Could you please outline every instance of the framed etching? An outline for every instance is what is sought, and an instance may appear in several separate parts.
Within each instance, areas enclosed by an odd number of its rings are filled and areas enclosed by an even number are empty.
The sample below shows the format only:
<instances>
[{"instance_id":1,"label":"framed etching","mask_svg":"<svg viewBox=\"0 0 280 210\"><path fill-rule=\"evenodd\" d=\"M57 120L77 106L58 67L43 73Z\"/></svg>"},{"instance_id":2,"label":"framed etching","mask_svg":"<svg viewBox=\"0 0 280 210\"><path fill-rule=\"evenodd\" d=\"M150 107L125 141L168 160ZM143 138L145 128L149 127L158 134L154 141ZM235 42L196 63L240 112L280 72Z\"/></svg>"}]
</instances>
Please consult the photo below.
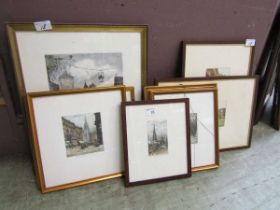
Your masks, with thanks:
<instances>
[{"instance_id":1,"label":"framed etching","mask_svg":"<svg viewBox=\"0 0 280 210\"><path fill-rule=\"evenodd\" d=\"M231 76L229 77L203 78L192 78L188 79L184 78L177 78L159 82L158 85L170 86L179 85L190 85L216 83L218 91L218 114L219 136L219 147L221 151L242 148L246 148L250 147L251 141L253 121L254 119L255 101L258 83L258 76Z\"/></svg>"},{"instance_id":2,"label":"framed etching","mask_svg":"<svg viewBox=\"0 0 280 210\"><path fill-rule=\"evenodd\" d=\"M234 42L195 42L183 41L183 68L182 77L188 78L191 77L205 77L228 76L236 76L238 75L247 76L252 74L252 66L254 50L254 46L246 46L244 41Z\"/></svg>"},{"instance_id":3,"label":"framed etching","mask_svg":"<svg viewBox=\"0 0 280 210\"><path fill-rule=\"evenodd\" d=\"M191 151L192 171L197 171L211 169L219 167L219 154L218 115L218 111L217 88L215 83L211 86L195 86L197 85L184 86L180 88L167 88L169 87L161 88L151 88L148 90L150 98L148 99L153 100L178 99L187 98L189 99L190 115L190 123L191 145Z\"/></svg>"},{"instance_id":4,"label":"framed etching","mask_svg":"<svg viewBox=\"0 0 280 210\"><path fill-rule=\"evenodd\" d=\"M131 186L187 177L191 175L191 160L190 143L189 120L189 104L188 99L176 99L174 100L166 100L143 102L127 102L122 104L123 133L125 165L125 182L126 186Z\"/></svg>"},{"instance_id":5,"label":"framed etching","mask_svg":"<svg viewBox=\"0 0 280 210\"><path fill-rule=\"evenodd\" d=\"M21 96L25 96L27 92L54 90L72 89L104 86L125 85L135 87L135 94L137 99L141 99L141 88L146 84L147 66L147 26L143 25L76 25L52 24L52 31L37 32L32 23L13 23L7 25L8 36L11 49L18 89Z\"/></svg>"},{"instance_id":6,"label":"framed etching","mask_svg":"<svg viewBox=\"0 0 280 210\"><path fill-rule=\"evenodd\" d=\"M120 103L125 100L125 88L121 86L119 87L104 87L84 89L37 92L27 94L27 104L30 132L32 135L32 143L36 173L40 188L43 193L86 184L121 176L123 171L123 165L122 161L123 155L120 122L121 124Z\"/></svg>"}]
</instances>

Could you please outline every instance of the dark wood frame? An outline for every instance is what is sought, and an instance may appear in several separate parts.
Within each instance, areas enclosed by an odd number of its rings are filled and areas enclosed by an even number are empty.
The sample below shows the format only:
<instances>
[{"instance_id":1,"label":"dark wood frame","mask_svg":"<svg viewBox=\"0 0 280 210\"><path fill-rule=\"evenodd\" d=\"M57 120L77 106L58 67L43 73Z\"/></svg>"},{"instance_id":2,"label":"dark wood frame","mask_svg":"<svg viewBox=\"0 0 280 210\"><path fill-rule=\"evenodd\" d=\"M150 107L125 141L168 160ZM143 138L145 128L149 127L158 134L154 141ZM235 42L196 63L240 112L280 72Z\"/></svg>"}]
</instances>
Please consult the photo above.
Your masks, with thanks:
<instances>
[{"instance_id":1,"label":"dark wood frame","mask_svg":"<svg viewBox=\"0 0 280 210\"><path fill-rule=\"evenodd\" d=\"M26 97L25 105L27 114L29 130L31 144L33 157L35 171L38 185L42 193L45 193L64 189L83 185L105 180L122 176L122 171L113 174L105 175L100 177L96 177L71 183L64 184L51 187L46 187L43 167L40 150L35 118L33 104L33 98L42 97L54 96L67 95L71 95L87 93L91 93L109 91L119 91L121 95L122 101L126 101L126 90L124 86L116 86L112 87L104 87L94 88L80 89L70 90L50 91L36 92L28 93Z\"/></svg>"},{"instance_id":2,"label":"dark wood frame","mask_svg":"<svg viewBox=\"0 0 280 210\"><path fill-rule=\"evenodd\" d=\"M189 177L191 176L191 158L190 137L189 116L189 100L187 99L174 99L170 100L163 100L147 101L127 102L123 102L121 106L122 112L122 124L123 140L125 171L125 184L127 187L132 186L155 183L165 181ZM172 103L183 103L185 104L186 114L185 118L186 122L186 139L187 155L187 168L188 170L186 174L184 174L172 176L146 180L133 182L130 182L129 177L129 166L128 147L127 130L126 109L127 106L133 106L154 105L169 104Z\"/></svg>"},{"instance_id":3,"label":"dark wood frame","mask_svg":"<svg viewBox=\"0 0 280 210\"><path fill-rule=\"evenodd\" d=\"M214 127L214 141L215 147L214 145L215 160L213 164L202 166L196 167L192 167L192 172L204 170L215 169L219 167L219 140L218 119L218 100L217 85L215 84L209 85L211 84L207 85L194 85L182 86L178 88L174 88L174 86L158 86L163 88L157 88L157 87L148 89L149 94L146 94L149 96L148 100L154 100L155 95L173 94L182 93L199 93L212 92L214 97L213 99L214 117L213 115Z\"/></svg>"},{"instance_id":4,"label":"dark wood frame","mask_svg":"<svg viewBox=\"0 0 280 210\"><path fill-rule=\"evenodd\" d=\"M227 45L234 44L241 44L245 45L245 40L243 41L183 41L182 46L183 44L183 60L182 64L181 77L185 77L185 72L186 72L185 68L186 60L186 45L214 45L229 44ZM254 55L255 47L253 46L249 46L247 47L251 47L251 51L249 67L247 74L248 76L251 75L252 75L252 68ZM197 78L195 77L188 77L191 78Z\"/></svg>"},{"instance_id":5,"label":"dark wood frame","mask_svg":"<svg viewBox=\"0 0 280 210\"><path fill-rule=\"evenodd\" d=\"M52 24L52 30L48 32L83 32L139 32L141 35L141 61L140 65L141 73L141 89L147 84L147 63L148 51L147 53L148 45L148 25L112 25L108 24L104 25L100 24L91 25L87 24ZM20 97L19 99L23 108L23 100L26 95L25 82L24 84L23 74L16 36L16 32L23 32L25 31L30 32L34 32L36 31L33 23L7 23L6 26L7 33L9 40L9 45L10 45L13 62L14 71L16 79L17 89ZM44 33L43 31L39 33Z\"/></svg>"},{"instance_id":6,"label":"dark wood frame","mask_svg":"<svg viewBox=\"0 0 280 210\"><path fill-rule=\"evenodd\" d=\"M230 148L220 149L220 151L225 151L238 149L247 148L251 147L252 130L254 122L254 118L256 107L256 102L258 86L259 77L257 76L229 76L227 77L211 77L207 78L203 77L187 78L174 78L166 80L158 81L157 84L162 83L174 82L178 83L183 82L190 82L209 81L209 82L217 80L229 80L248 79L253 79L255 82L254 89L253 93L254 93L252 101L252 107L251 112L250 123L248 134L248 144L244 146L232 147ZM186 84L181 84L184 85Z\"/></svg>"}]
</instances>

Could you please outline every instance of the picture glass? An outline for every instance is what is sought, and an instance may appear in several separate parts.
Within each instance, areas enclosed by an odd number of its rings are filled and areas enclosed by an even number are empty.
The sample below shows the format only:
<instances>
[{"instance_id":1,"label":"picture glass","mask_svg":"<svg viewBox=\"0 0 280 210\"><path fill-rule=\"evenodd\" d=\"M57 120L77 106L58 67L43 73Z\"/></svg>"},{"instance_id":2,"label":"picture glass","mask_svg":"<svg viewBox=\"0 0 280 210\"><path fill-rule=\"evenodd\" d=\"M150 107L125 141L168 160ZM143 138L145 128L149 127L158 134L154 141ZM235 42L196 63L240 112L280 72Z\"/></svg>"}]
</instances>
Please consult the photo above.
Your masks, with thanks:
<instances>
[{"instance_id":1,"label":"picture glass","mask_svg":"<svg viewBox=\"0 0 280 210\"><path fill-rule=\"evenodd\" d=\"M166 93L154 94L154 100L170 99L174 99L189 98L190 108L190 130L192 165L193 168L198 167L210 165L214 165L216 159L215 154L216 150L216 146L215 121L214 93L213 92L177 93Z\"/></svg>"},{"instance_id":2,"label":"picture glass","mask_svg":"<svg viewBox=\"0 0 280 210\"><path fill-rule=\"evenodd\" d=\"M117 173L123 172L121 135L119 106L122 101L121 90L107 91L90 92L75 94L58 95L43 97L37 97L32 99L35 120L39 147L46 188L48 188L76 182Z\"/></svg>"},{"instance_id":3,"label":"picture glass","mask_svg":"<svg viewBox=\"0 0 280 210\"><path fill-rule=\"evenodd\" d=\"M90 31L84 32L80 31L72 32L68 32L48 31L40 33L32 31L16 31L16 39L25 91L30 92L79 88L119 85L135 86L135 98L141 99L141 88L145 73L145 64L142 59L146 53L143 49L145 49L145 42L142 37L144 32L140 28L123 32L114 31L106 32L106 30L98 32Z\"/></svg>"}]
</instances>

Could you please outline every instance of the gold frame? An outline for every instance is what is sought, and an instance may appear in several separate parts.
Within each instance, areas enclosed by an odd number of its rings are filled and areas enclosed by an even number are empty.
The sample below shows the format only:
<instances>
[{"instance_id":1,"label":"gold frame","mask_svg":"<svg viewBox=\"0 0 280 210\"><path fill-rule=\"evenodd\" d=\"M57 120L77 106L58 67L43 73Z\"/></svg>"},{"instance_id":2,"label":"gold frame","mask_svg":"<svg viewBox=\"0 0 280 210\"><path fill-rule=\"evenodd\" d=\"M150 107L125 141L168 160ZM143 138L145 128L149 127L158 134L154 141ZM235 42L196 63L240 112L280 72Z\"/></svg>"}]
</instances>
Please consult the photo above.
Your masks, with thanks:
<instances>
[{"instance_id":1,"label":"gold frame","mask_svg":"<svg viewBox=\"0 0 280 210\"><path fill-rule=\"evenodd\" d=\"M154 100L155 95L164 94L188 93L210 92L213 92L214 98L214 130L215 134L216 134L214 138L215 144L215 159L214 164L196 167L192 167L192 172L200 171L204 170L217 169L219 166L219 141L218 120L218 98L217 85L213 83L214 84L198 85L193 85L171 86L150 86L149 89L146 89L146 95L148 96L148 100Z\"/></svg>"},{"instance_id":2,"label":"gold frame","mask_svg":"<svg viewBox=\"0 0 280 210\"><path fill-rule=\"evenodd\" d=\"M254 56L255 46L246 46L244 41L240 40L242 41L183 41L183 56L182 69L181 76L185 78L187 78L186 75L187 70L185 68L187 57L187 45L194 46L194 45L198 46L221 45L232 45L230 46L242 45L246 47L250 47L250 55L248 63L248 67L247 74L242 75L245 76L247 76L252 75L252 71L253 61ZM194 78L194 76L187 76L190 78ZM230 76L237 76L235 75L227 75Z\"/></svg>"},{"instance_id":3,"label":"gold frame","mask_svg":"<svg viewBox=\"0 0 280 210\"><path fill-rule=\"evenodd\" d=\"M210 87L216 87L216 84L214 83L210 84L204 84L190 85L182 84L176 85L178 84L174 85L170 85L166 86L165 85L161 86L145 86L144 89L144 99L146 100L150 100L151 96L150 95L150 90L154 91L155 90L168 89L172 88L173 89L178 89L193 88L197 89L198 87L198 89L204 87L204 88L208 87L212 88Z\"/></svg>"},{"instance_id":4,"label":"gold frame","mask_svg":"<svg viewBox=\"0 0 280 210\"><path fill-rule=\"evenodd\" d=\"M70 90L50 91L36 92L28 93L26 97L26 108L28 120L30 138L30 142L32 147L32 151L35 171L37 179L38 184L42 193L45 193L64 189L83 185L97 182L113 178L120 177L123 175L123 171L98 177L92 178L71 183L64 184L52 187L46 187L44 173L43 169L41 156L37 131L33 106L33 101L32 103L33 98L42 97L54 96L74 94L89 93L101 92L108 91L120 91L122 101L126 101L126 86L114 86L112 87L104 87L94 88L80 89Z\"/></svg>"},{"instance_id":5,"label":"gold frame","mask_svg":"<svg viewBox=\"0 0 280 210\"><path fill-rule=\"evenodd\" d=\"M133 86L125 86L126 92L127 95L129 93L130 94L130 98L131 100L129 101L135 101L135 90ZM127 102L127 97L126 100Z\"/></svg>"},{"instance_id":6,"label":"gold frame","mask_svg":"<svg viewBox=\"0 0 280 210\"><path fill-rule=\"evenodd\" d=\"M52 24L52 30L46 32L107 32L141 32L141 83L142 89L147 83L147 55L148 25L98 25L76 24ZM33 23L8 23L6 26L13 62L13 65L16 78L17 88L20 96L20 100L22 103L22 98L26 96L26 91L24 82L23 77L21 64L17 42L16 36L16 32L21 32L25 31L29 32L32 31L36 31ZM45 33L43 32L37 32L40 33Z\"/></svg>"},{"instance_id":7,"label":"gold frame","mask_svg":"<svg viewBox=\"0 0 280 210\"><path fill-rule=\"evenodd\" d=\"M220 151L226 151L240 149L250 148L251 144L252 136L253 121L255 113L256 105L256 97L258 89L258 87L259 77L255 75L256 76L237 76L217 77L211 77L207 78L203 77L191 78L175 78L161 81L157 82L157 85L166 87L167 86L172 87L170 86L179 85L191 85L202 84L206 85L210 83L216 83L217 85L217 81L227 81L233 80L231 81L240 80L253 80L254 82L254 88L252 98L251 110L249 122L248 132L248 136L246 145L235 146L233 147L221 148ZM193 84L188 84L188 83L192 83Z\"/></svg>"}]
</instances>

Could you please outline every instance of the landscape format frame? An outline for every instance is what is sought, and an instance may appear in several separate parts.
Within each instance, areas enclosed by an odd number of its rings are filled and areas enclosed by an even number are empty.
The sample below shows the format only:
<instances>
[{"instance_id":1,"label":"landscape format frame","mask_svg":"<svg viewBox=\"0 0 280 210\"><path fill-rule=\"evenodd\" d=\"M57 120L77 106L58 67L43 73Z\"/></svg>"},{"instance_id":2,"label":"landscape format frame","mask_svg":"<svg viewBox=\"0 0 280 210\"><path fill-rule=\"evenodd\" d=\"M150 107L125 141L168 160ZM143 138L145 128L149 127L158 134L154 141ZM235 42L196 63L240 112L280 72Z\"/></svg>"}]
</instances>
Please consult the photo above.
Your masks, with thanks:
<instances>
[{"instance_id":1,"label":"landscape format frame","mask_svg":"<svg viewBox=\"0 0 280 210\"><path fill-rule=\"evenodd\" d=\"M256 103L256 96L258 85L258 76L231 76L227 77L221 77L199 78L176 78L158 82L158 86L190 85L216 83L218 91L218 100L219 130L219 147L221 151L245 148L249 148L251 144L252 130L253 122L254 118L254 114Z\"/></svg>"},{"instance_id":2,"label":"landscape format frame","mask_svg":"<svg viewBox=\"0 0 280 210\"><path fill-rule=\"evenodd\" d=\"M6 25L13 61L18 91L21 98L25 96L27 92L34 92L52 90L71 89L92 87L122 85L135 86L135 95L137 99L141 98L141 88L146 85L147 77L147 39L148 27L145 25L94 25L62 24L52 24L52 30L37 32L34 27L33 23L10 23Z\"/></svg>"},{"instance_id":3,"label":"landscape format frame","mask_svg":"<svg viewBox=\"0 0 280 210\"><path fill-rule=\"evenodd\" d=\"M190 125L191 141L192 171L198 171L212 169L219 167L219 145L218 122L218 104L217 89L216 84L209 84L205 85L195 85L183 86L175 88L174 86L167 87L163 86L154 86L154 88L148 88L149 96L148 100L163 100L168 99L189 98L190 108Z\"/></svg>"},{"instance_id":4,"label":"landscape format frame","mask_svg":"<svg viewBox=\"0 0 280 210\"><path fill-rule=\"evenodd\" d=\"M181 178L185 178L191 176L191 157L190 142L189 119L189 103L188 99L176 99L172 100L147 101L127 102L122 102L122 121L124 149L125 171L125 185L130 186L141 185ZM134 122L137 118L137 123Z\"/></svg>"},{"instance_id":5,"label":"landscape format frame","mask_svg":"<svg viewBox=\"0 0 280 210\"><path fill-rule=\"evenodd\" d=\"M182 77L188 78L193 77L204 77L227 76L247 76L252 75L252 66L254 51L254 46L246 46L244 41L203 41L183 41L183 56Z\"/></svg>"},{"instance_id":6,"label":"landscape format frame","mask_svg":"<svg viewBox=\"0 0 280 210\"><path fill-rule=\"evenodd\" d=\"M31 144L33 149L34 164L39 187L43 193L54 191L96 182L122 176L123 168L122 157L123 159L121 132L120 122L121 124L120 104L126 99L126 90L124 86L116 87L104 87L83 89L37 92L27 94L26 107L30 130L30 134L32 138Z\"/></svg>"}]
</instances>

